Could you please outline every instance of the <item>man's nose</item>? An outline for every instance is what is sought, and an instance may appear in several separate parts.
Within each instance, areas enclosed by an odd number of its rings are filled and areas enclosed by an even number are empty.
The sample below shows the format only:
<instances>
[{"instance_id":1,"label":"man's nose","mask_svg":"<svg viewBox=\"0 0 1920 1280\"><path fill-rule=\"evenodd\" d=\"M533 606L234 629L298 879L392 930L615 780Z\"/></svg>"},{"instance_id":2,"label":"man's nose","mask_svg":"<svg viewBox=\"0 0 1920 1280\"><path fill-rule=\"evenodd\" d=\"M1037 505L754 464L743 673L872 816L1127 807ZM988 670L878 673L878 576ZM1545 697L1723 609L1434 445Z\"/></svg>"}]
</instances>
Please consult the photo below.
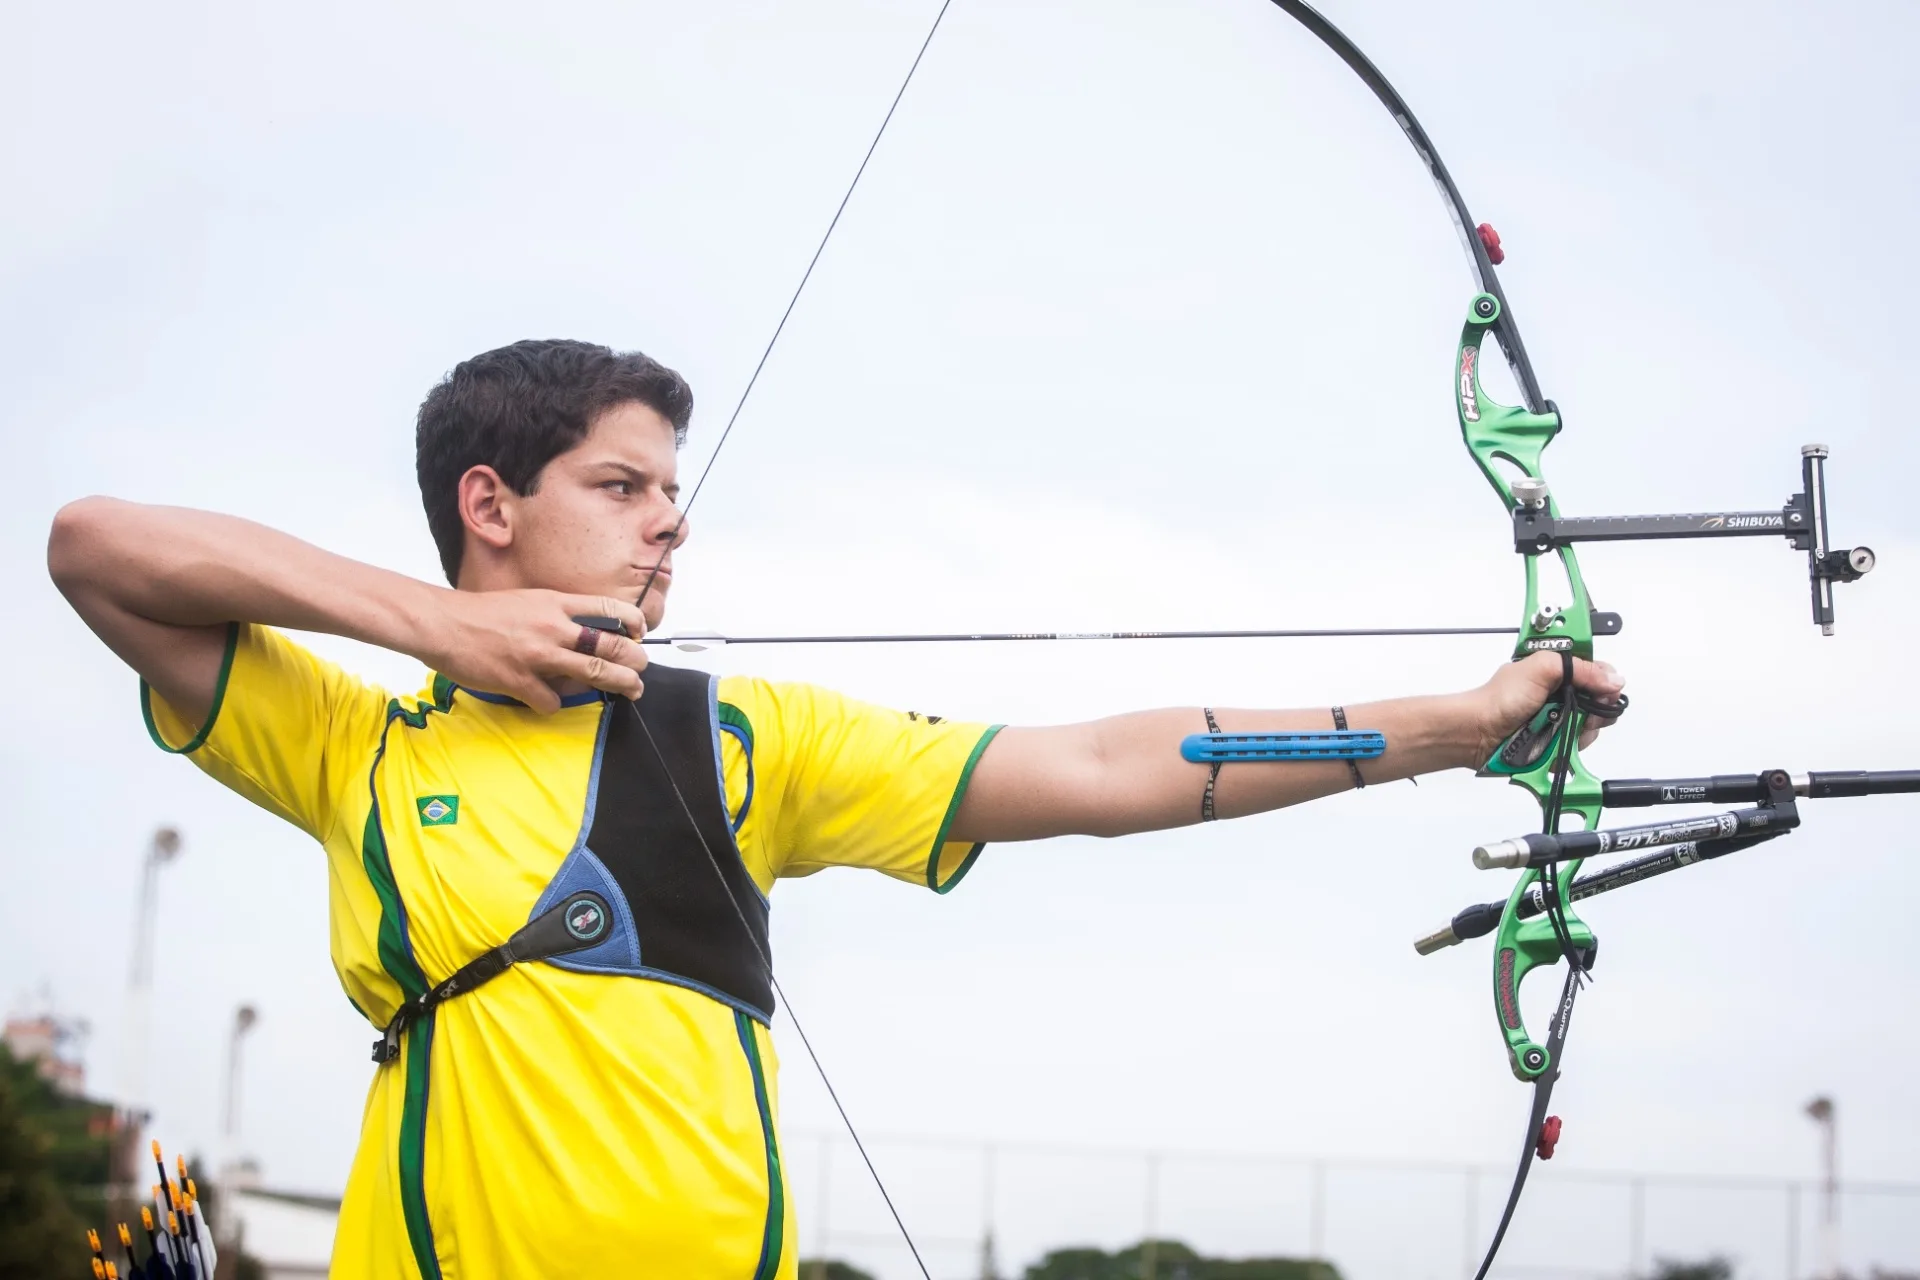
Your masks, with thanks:
<instances>
[{"instance_id":1,"label":"man's nose","mask_svg":"<svg viewBox=\"0 0 1920 1280\"><path fill-rule=\"evenodd\" d=\"M689 531L685 512L677 512L672 520L663 524L652 533L649 540L653 543L670 549L677 548L686 541Z\"/></svg>"}]
</instances>

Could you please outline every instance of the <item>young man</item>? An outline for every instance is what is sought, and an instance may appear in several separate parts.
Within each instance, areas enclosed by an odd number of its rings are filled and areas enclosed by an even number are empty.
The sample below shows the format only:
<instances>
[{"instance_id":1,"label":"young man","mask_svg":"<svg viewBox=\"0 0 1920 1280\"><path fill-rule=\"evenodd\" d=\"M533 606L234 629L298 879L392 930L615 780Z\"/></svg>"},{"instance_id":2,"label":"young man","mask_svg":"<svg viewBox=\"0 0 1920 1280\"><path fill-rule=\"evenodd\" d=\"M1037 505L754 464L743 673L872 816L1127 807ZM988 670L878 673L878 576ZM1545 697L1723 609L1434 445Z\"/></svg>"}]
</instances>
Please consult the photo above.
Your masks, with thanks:
<instances>
[{"instance_id":1,"label":"young man","mask_svg":"<svg viewBox=\"0 0 1920 1280\"><path fill-rule=\"evenodd\" d=\"M869 706L819 688L651 667L635 638L660 625L686 523L677 507L676 459L693 403L683 379L645 356L555 340L520 343L467 360L429 394L419 413L416 470L451 591L357 563L231 516L89 498L57 516L48 553L53 578L90 627L141 676L144 711L156 742L318 839L330 860L332 959L350 1000L384 1035L339 1225L332 1275L397 1280L589 1275L605 1264L658 1277L793 1277L797 1243L776 1133L766 898L776 880L835 866L864 866L946 893L989 842L1148 831L1273 809L1348 789L1363 778L1345 761L1219 771L1181 759L1180 740L1195 731L1328 730L1337 710L1158 709L1045 729L944 722ZM1386 735L1386 754L1363 765L1365 783L1478 765L1554 693L1562 663L1545 655L1504 666L1478 690L1346 707L1345 720ZM274 628L337 633L418 657L437 673L424 693L396 698L315 657ZM1610 668L1576 663L1575 683L1605 700L1622 689ZM581 618L614 619L627 633L582 624Z\"/></svg>"}]
</instances>

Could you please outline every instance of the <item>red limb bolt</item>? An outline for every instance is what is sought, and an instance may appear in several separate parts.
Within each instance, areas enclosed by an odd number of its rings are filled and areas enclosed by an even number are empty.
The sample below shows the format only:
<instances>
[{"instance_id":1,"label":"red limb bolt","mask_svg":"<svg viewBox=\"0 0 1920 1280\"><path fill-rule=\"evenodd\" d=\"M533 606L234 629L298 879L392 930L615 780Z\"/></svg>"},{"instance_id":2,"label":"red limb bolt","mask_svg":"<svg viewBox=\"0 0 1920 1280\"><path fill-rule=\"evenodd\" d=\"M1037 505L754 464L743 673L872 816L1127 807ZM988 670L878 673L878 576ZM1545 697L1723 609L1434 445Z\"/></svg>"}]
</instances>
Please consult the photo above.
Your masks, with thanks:
<instances>
[{"instance_id":1,"label":"red limb bolt","mask_svg":"<svg viewBox=\"0 0 1920 1280\"><path fill-rule=\"evenodd\" d=\"M1536 1144L1536 1153L1541 1160L1551 1159L1562 1130L1562 1120L1556 1116L1547 1116L1543 1123Z\"/></svg>"},{"instance_id":2,"label":"red limb bolt","mask_svg":"<svg viewBox=\"0 0 1920 1280\"><path fill-rule=\"evenodd\" d=\"M1496 265L1503 263L1505 256L1499 235L1490 223L1480 223L1476 229L1480 241L1486 252L1490 262Z\"/></svg>"}]
</instances>

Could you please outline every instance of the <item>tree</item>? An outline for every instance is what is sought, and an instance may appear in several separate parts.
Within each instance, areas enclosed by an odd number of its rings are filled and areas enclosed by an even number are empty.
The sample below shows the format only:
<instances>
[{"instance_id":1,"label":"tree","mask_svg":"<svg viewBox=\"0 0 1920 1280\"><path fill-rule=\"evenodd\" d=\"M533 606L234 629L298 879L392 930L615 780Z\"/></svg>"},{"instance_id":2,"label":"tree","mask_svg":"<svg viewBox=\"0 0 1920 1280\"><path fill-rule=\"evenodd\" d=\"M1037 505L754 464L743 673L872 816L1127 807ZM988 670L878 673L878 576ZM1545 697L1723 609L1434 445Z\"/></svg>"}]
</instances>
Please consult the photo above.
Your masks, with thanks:
<instances>
[{"instance_id":1,"label":"tree","mask_svg":"<svg viewBox=\"0 0 1920 1280\"><path fill-rule=\"evenodd\" d=\"M1652 1280L1733 1280L1733 1265L1727 1260L1718 1256L1697 1262L1685 1262L1668 1259L1656 1259Z\"/></svg>"},{"instance_id":2,"label":"tree","mask_svg":"<svg viewBox=\"0 0 1920 1280\"><path fill-rule=\"evenodd\" d=\"M98 1104L60 1097L39 1075L35 1065L17 1060L0 1044L0 1280L38 1280L87 1274L86 1223L99 1217L108 1170L110 1129L99 1124L102 1111L110 1126L112 1112Z\"/></svg>"},{"instance_id":3,"label":"tree","mask_svg":"<svg viewBox=\"0 0 1920 1280\"><path fill-rule=\"evenodd\" d=\"M798 1273L801 1280L875 1280L871 1275L846 1263L828 1259L803 1260L799 1264Z\"/></svg>"},{"instance_id":4,"label":"tree","mask_svg":"<svg viewBox=\"0 0 1920 1280\"><path fill-rule=\"evenodd\" d=\"M1178 1241L1153 1241L1152 1246L1152 1280L1341 1280L1337 1268L1325 1261L1275 1257L1238 1259L1207 1258ZM1112 1254L1088 1246L1052 1251L1024 1271L1023 1280L1141 1280L1148 1275L1147 1241Z\"/></svg>"}]
</instances>

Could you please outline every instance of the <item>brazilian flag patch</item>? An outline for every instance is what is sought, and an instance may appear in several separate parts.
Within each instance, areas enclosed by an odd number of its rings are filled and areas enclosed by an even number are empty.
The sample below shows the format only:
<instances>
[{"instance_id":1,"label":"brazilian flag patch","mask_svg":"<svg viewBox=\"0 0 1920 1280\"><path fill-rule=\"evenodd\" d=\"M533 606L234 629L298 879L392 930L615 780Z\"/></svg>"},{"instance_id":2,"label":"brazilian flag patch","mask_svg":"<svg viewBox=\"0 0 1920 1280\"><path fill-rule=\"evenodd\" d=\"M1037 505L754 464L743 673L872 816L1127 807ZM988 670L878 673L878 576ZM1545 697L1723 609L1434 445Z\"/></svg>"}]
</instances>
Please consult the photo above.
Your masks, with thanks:
<instances>
[{"instance_id":1,"label":"brazilian flag patch","mask_svg":"<svg viewBox=\"0 0 1920 1280\"><path fill-rule=\"evenodd\" d=\"M429 795L416 798L416 806L421 825L425 827L455 825L458 819L459 799L458 795Z\"/></svg>"}]
</instances>

